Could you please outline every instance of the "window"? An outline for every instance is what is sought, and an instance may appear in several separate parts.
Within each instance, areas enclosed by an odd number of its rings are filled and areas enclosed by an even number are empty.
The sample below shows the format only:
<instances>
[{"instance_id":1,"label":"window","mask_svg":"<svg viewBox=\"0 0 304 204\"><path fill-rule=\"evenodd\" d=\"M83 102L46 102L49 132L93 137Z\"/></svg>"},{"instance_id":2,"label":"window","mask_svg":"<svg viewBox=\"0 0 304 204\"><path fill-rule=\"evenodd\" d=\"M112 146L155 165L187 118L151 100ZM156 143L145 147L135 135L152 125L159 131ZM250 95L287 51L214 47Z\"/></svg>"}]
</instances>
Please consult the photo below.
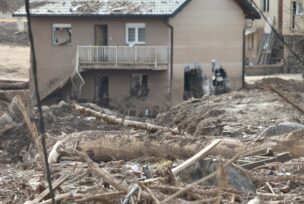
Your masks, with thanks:
<instances>
[{"instance_id":1,"label":"window","mask_svg":"<svg viewBox=\"0 0 304 204\"><path fill-rule=\"evenodd\" d=\"M262 8L264 12L269 12L269 1L271 0L261 0L261 2Z\"/></svg>"},{"instance_id":2,"label":"window","mask_svg":"<svg viewBox=\"0 0 304 204\"><path fill-rule=\"evenodd\" d=\"M145 44L145 24L143 23L130 23L126 24L126 44Z\"/></svg>"},{"instance_id":3,"label":"window","mask_svg":"<svg viewBox=\"0 0 304 204\"><path fill-rule=\"evenodd\" d=\"M304 13L303 2L298 0L297 2L296 0L295 6L296 8L295 9L296 15L303 15Z\"/></svg>"},{"instance_id":4,"label":"window","mask_svg":"<svg viewBox=\"0 0 304 204\"><path fill-rule=\"evenodd\" d=\"M53 32L52 39L53 45L62 45L71 43L71 35L72 33L71 24L53 24Z\"/></svg>"},{"instance_id":5,"label":"window","mask_svg":"<svg viewBox=\"0 0 304 204\"><path fill-rule=\"evenodd\" d=\"M148 84L148 75L146 74L140 74L136 73L131 75L131 80L130 95L133 96L148 96L149 91Z\"/></svg>"},{"instance_id":6,"label":"window","mask_svg":"<svg viewBox=\"0 0 304 204\"><path fill-rule=\"evenodd\" d=\"M251 49L255 48L254 47L254 33L253 33L249 35L249 44L248 48Z\"/></svg>"}]
</instances>

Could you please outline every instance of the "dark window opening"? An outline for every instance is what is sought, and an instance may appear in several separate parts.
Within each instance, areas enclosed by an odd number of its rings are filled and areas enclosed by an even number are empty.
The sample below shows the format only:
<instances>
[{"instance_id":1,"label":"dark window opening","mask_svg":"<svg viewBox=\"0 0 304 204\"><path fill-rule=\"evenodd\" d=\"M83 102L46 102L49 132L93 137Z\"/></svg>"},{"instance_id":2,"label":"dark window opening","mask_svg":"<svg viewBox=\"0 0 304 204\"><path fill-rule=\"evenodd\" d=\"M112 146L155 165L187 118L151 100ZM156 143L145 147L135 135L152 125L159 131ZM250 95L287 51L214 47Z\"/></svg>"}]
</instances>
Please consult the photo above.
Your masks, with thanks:
<instances>
[{"instance_id":1,"label":"dark window opening","mask_svg":"<svg viewBox=\"0 0 304 204\"><path fill-rule=\"evenodd\" d=\"M269 12L269 5L270 7L269 1L271 0L262 0L262 7L264 12Z\"/></svg>"},{"instance_id":2,"label":"dark window opening","mask_svg":"<svg viewBox=\"0 0 304 204\"><path fill-rule=\"evenodd\" d=\"M295 21L297 10L297 2L293 1L295 2L292 2L292 26L291 24L292 29L295 29Z\"/></svg>"},{"instance_id":3,"label":"dark window opening","mask_svg":"<svg viewBox=\"0 0 304 204\"><path fill-rule=\"evenodd\" d=\"M185 67L184 78L184 97L183 95L184 100L186 100L193 97L196 98L201 98L203 95L204 94L202 85L203 81L202 71L201 71L200 67L193 67L189 65Z\"/></svg>"},{"instance_id":4,"label":"dark window opening","mask_svg":"<svg viewBox=\"0 0 304 204\"><path fill-rule=\"evenodd\" d=\"M106 107L109 106L109 77L105 76L97 76L96 79L96 102L98 105Z\"/></svg>"},{"instance_id":5,"label":"dark window opening","mask_svg":"<svg viewBox=\"0 0 304 204\"><path fill-rule=\"evenodd\" d=\"M130 95L133 96L148 96L149 92L148 79L148 75L146 74L132 74L131 77L131 82Z\"/></svg>"}]
</instances>

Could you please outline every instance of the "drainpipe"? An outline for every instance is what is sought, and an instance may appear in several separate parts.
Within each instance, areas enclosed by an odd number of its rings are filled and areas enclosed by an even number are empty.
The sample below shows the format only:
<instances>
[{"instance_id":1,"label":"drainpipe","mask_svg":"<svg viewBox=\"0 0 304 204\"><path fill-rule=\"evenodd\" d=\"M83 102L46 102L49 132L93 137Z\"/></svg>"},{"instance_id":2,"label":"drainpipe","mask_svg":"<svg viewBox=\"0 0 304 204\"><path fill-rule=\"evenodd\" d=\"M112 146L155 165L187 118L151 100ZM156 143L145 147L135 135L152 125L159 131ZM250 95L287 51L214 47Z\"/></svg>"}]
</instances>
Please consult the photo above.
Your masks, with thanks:
<instances>
[{"instance_id":1,"label":"drainpipe","mask_svg":"<svg viewBox=\"0 0 304 204\"><path fill-rule=\"evenodd\" d=\"M245 24L245 28L243 30L243 39L242 54L242 88L245 88L245 65L246 51L245 53L246 49L246 30L247 26Z\"/></svg>"},{"instance_id":2,"label":"drainpipe","mask_svg":"<svg viewBox=\"0 0 304 204\"><path fill-rule=\"evenodd\" d=\"M164 24L168 26L170 30L170 82L169 86L170 90L170 107L172 107L172 88L173 84L172 86L173 74L173 60L174 44L174 27L168 23L169 19L165 19L163 20Z\"/></svg>"}]
</instances>

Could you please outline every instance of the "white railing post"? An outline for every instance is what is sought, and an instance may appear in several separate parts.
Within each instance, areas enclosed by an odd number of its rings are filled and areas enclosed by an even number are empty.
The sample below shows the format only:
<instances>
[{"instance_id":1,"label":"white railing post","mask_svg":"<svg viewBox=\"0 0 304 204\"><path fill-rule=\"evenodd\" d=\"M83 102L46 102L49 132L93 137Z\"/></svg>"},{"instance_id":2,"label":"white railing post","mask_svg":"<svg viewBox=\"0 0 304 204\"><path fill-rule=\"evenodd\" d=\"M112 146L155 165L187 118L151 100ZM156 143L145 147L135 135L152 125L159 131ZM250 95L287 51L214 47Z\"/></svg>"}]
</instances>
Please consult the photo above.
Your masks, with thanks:
<instances>
[{"instance_id":1,"label":"white railing post","mask_svg":"<svg viewBox=\"0 0 304 204\"><path fill-rule=\"evenodd\" d=\"M155 56L155 68L157 68L157 47L153 48L156 50L154 52Z\"/></svg>"},{"instance_id":2,"label":"white railing post","mask_svg":"<svg viewBox=\"0 0 304 204\"><path fill-rule=\"evenodd\" d=\"M118 66L118 47L116 45L116 69Z\"/></svg>"},{"instance_id":3,"label":"white railing post","mask_svg":"<svg viewBox=\"0 0 304 204\"><path fill-rule=\"evenodd\" d=\"M95 58L96 62L99 62L99 53L98 52L99 48L98 47L94 48L96 49L96 60Z\"/></svg>"},{"instance_id":4,"label":"white railing post","mask_svg":"<svg viewBox=\"0 0 304 204\"><path fill-rule=\"evenodd\" d=\"M137 61L137 46L135 46L134 49L135 54L134 55L134 63L138 62Z\"/></svg>"}]
</instances>

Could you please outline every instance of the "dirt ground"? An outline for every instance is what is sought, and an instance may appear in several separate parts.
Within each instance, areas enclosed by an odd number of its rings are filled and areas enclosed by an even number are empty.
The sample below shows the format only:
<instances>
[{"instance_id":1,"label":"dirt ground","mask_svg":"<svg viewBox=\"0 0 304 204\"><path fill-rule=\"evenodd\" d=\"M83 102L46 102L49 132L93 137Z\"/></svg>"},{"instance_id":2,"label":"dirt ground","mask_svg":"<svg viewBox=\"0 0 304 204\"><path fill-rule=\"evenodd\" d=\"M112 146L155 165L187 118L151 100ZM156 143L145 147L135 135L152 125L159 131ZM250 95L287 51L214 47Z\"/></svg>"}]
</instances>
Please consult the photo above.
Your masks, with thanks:
<instances>
[{"instance_id":1,"label":"dirt ground","mask_svg":"<svg viewBox=\"0 0 304 204\"><path fill-rule=\"evenodd\" d=\"M0 80L24 80L24 81L28 80L29 76L28 69L29 71L30 61L30 50L28 46L6 45L1 45L0 43Z\"/></svg>"}]
</instances>

